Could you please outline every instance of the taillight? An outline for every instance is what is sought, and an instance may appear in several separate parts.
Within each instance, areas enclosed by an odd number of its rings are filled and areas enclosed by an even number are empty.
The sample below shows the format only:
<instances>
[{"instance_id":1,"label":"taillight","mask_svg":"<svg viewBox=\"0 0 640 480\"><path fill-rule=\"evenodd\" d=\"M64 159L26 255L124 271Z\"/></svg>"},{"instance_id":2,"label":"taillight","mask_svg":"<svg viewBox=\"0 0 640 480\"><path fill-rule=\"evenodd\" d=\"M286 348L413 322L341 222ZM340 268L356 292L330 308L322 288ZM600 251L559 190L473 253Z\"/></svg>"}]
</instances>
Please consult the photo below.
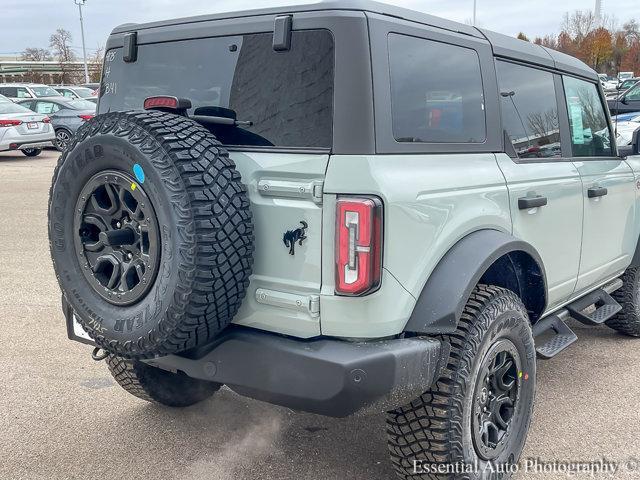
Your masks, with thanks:
<instances>
[{"instance_id":1,"label":"taillight","mask_svg":"<svg viewBox=\"0 0 640 480\"><path fill-rule=\"evenodd\" d=\"M382 202L376 197L339 197L337 202L336 235L336 294L354 296L371 293L379 287L381 279L382 247L382 215L383 211Z\"/></svg>"},{"instance_id":2,"label":"taillight","mask_svg":"<svg viewBox=\"0 0 640 480\"><path fill-rule=\"evenodd\" d=\"M143 107L145 110L155 108L162 108L177 109L179 101L177 97L165 96L156 96L154 97L149 97L144 100Z\"/></svg>"},{"instance_id":3,"label":"taillight","mask_svg":"<svg viewBox=\"0 0 640 480\"><path fill-rule=\"evenodd\" d=\"M17 126L21 125L23 122L20 120L12 120L14 119L8 120L0 119L0 128L5 128Z\"/></svg>"},{"instance_id":4,"label":"taillight","mask_svg":"<svg viewBox=\"0 0 640 480\"><path fill-rule=\"evenodd\" d=\"M78 117L82 119L82 120L86 122L92 119L95 115L88 114L84 114L82 115L78 115Z\"/></svg>"},{"instance_id":5,"label":"taillight","mask_svg":"<svg viewBox=\"0 0 640 480\"><path fill-rule=\"evenodd\" d=\"M46 117L42 119L42 123L48 124L51 123L51 119L48 117Z\"/></svg>"}]
</instances>

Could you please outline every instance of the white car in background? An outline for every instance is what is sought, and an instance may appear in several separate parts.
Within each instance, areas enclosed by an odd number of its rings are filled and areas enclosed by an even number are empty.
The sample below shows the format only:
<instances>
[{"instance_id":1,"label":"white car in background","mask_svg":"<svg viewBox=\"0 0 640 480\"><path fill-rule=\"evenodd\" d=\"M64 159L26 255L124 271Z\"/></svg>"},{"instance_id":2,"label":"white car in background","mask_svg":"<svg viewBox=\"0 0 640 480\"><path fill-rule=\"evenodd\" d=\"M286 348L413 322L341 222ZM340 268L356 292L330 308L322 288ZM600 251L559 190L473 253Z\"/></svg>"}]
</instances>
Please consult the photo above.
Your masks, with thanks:
<instances>
[{"instance_id":1,"label":"white car in background","mask_svg":"<svg viewBox=\"0 0 640 480\"><path fill-rule=\"evenodd\" d=\"M42 148L52 146L55 139L55 133L48 115L39 114L13 102L0 94L0 151L21 150L27 157L35 157L41 153Z\"/></svg>"},{"instance_id":2,"label":"white car in background","mask_svg":"<svg viewBox=\"0 0 640 480\"><path fill-rule=\"evenodd\" d=\"M612 119L616 133L616 139L617 145L622 146L630 145L632 141L633 135L636 130L640 129L640 111L633 114L627 114L612 118Z\"/></svg>"},{"instance_id":3,"label":"white car in background","mask_svg":"<svg viewBox=\"0 0 640 480\"><path fill-rule=\"evenodd\" d=\"M5 84L0 84L0 95L15 101L19 99L32 98L61 97L62 95L53 88L47 85L30 83L7 83Z\"/></svg>"}]
</instances>

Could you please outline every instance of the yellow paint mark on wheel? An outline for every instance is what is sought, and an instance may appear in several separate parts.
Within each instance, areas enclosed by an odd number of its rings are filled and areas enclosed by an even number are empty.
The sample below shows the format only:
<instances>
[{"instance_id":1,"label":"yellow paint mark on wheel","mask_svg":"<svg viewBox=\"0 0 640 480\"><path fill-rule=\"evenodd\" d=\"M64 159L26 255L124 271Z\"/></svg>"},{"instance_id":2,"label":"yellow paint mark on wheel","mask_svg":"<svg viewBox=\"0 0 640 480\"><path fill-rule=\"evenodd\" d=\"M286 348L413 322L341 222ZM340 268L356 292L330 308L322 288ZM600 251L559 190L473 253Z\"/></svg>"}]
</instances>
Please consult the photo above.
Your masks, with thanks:
<instances>
[{"instance_id":1,"label":"yellow paint mark on wheel","mask_svg":"<svg viewBox=\"0 0 640 480\"><path fill-rule=\"evenodd\" d=\"M137 186L135 183L132 183L131 186L131 190L134 191L136 190Z\"/></svg>"}]
</instances>

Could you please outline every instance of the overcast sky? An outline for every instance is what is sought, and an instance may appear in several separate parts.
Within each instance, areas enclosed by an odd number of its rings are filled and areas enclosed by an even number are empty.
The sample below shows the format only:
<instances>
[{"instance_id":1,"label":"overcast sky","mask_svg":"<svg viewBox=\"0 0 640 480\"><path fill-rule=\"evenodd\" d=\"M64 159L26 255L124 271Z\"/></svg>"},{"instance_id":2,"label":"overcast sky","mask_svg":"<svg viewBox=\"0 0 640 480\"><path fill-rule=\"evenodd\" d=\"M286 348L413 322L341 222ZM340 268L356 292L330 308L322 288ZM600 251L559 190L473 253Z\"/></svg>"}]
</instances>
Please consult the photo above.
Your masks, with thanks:
<instances>
[{"instance_id":1,"label":"overcast sky","mask_svg":"<svg viewBox=\"0 0 640 480\"><path fill-rule=\"evenodd\" d=\"M84 11L87 47L90 53L103 44L112 28L122 23L147 21L242 9L251 6L266 6L301 3L288 0L88 0ZM77 7L72 0L0 0L0 55L19 53L27 47L48 47L50 34L57 28L62 27L72 32L74 46L79 54L81 50L81 39ZM531 37L558 32L564 12L572 10L593 8L594 0L478 0L478 22L480 26L510 35L523 31ZM389 0L389 2L462 22L472 18L473 0ZM639 0L603 0L606 15L615 15L619 24L633 17L640 19Z\"/></svg>"}]
</instances>

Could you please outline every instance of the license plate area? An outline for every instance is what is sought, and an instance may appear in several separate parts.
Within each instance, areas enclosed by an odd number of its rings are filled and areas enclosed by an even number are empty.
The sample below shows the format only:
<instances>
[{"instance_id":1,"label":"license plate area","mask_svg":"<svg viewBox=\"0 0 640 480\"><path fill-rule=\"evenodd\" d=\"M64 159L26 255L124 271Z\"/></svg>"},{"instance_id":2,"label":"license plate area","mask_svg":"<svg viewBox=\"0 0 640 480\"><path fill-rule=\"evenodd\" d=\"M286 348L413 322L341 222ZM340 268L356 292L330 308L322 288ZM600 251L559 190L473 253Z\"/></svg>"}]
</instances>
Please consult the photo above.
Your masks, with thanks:
<instances>
[{"instance_id":1,"label":"license plate area","mask_svg":"<svg viewBox=\"0 0 640 480\"><path fill-rule=\"evenodd\" d=\"M27 128L31 130L38 129L38 123L36 122L28 122L27 124Z\"/></svg>"},{"instance_id":2,"label":"license plate area","mask_svg":"<svg viewBox=\"0 0 640 480\"><path fill-rule=\"evenodd\" d=\"M69 305L63 300L63 304L66 321L67 333L68 338L71 340L90 345L95 346L95 343L79 323L75 314Z\"/></svg>"}]
</instances>

